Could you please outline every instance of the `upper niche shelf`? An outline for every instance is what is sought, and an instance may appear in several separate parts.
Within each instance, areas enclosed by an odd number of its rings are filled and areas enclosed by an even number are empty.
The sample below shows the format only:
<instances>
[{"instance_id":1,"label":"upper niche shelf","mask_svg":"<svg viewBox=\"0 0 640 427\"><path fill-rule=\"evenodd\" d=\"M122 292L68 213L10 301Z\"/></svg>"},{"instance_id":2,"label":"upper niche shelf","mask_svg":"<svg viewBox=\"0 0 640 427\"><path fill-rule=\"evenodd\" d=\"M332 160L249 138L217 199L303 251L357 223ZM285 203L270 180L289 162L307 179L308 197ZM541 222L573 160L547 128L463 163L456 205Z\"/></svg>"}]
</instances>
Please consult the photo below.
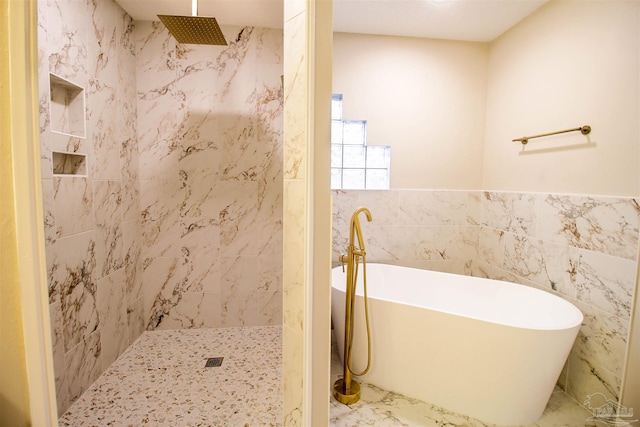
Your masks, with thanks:
<instances>
[{"instance_id":1,"label":"upper niche shelf","mask_svg":"<svg viewBox=\"0 0 640 427\"><path fill-rule=\"evenodd\" d=\"M84 88L50 72L50 109L51 129L52 131L76 137L85 138L85 93Z\"/></svg>"}]
</instances>

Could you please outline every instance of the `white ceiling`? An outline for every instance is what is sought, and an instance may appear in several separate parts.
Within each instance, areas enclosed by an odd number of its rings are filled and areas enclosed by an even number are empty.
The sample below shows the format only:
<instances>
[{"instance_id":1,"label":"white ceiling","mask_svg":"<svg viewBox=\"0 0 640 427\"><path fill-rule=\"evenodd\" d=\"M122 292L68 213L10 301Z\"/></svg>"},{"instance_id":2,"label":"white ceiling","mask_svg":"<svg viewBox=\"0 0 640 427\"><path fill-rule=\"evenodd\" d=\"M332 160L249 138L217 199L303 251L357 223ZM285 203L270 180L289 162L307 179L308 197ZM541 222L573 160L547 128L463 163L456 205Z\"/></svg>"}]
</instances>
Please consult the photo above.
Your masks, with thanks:
<instances>
[{"instance_id":1,"label":"white ceiling","mask_svg":"<svg viewBox=\"0 0 640 427\"><path fill-rule=\"evenodd\" d=\"M334 31L418 37L487 42L496 38L549 0L334 0ZM221 25L234 25L283 28L283 0L198 0L198 16L214 16ZM156 14L181 15L191 15L191 0L115 0L136 20L158 20Z\"/></svg>"}]
</instances>

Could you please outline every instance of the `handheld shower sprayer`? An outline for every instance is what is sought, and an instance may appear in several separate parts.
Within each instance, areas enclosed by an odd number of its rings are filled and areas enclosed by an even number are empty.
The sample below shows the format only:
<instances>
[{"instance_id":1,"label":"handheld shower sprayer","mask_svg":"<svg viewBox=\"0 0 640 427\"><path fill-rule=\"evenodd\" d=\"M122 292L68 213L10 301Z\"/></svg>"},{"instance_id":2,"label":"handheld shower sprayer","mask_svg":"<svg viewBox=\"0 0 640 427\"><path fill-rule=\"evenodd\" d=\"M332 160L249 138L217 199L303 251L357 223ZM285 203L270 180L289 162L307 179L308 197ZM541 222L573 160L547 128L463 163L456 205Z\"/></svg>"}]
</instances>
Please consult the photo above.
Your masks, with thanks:
<instances>
[{"instance_id":1,"label":"handheld shower sprayer","mask_svg":"<svg viewBox=\"0 0 640 427\"><path fill-rule=\"evenodd\" d=\"M359 249L364 255L365 246L360 224L359 215L362 212L364 212L369 223L373 220L370 212L368 208L364 207L359 207L361 208L356 209L352 215L351 221L350 234L350 245L353 245L353 235L355 231L357 237Z\"/></svg>"}]
</instances>

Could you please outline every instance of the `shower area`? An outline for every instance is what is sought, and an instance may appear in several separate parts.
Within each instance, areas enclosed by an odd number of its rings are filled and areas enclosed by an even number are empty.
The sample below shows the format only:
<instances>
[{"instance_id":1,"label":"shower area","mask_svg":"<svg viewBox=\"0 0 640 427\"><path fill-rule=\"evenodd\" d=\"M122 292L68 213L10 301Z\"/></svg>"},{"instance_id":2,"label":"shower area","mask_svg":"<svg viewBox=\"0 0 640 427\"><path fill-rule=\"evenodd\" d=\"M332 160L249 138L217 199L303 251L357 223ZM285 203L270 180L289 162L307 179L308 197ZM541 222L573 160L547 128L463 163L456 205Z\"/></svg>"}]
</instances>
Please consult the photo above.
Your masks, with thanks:
<instances>
[{"instance_id":1,"label":"shower area","mask_svg":"<svg viewBox=\"0 0 640 427\"><path fill-rule=\"evenodd\" d=\"M229 46L178 44L161 22L135 22L115 1L42 0L37 2L41 141L46 250L57 403L60 416L145 331L210 328L256 327L277 343L281 338L282 313L283 183L283 31L275 29L221 26Z\"/></svg>"}]
</instances>

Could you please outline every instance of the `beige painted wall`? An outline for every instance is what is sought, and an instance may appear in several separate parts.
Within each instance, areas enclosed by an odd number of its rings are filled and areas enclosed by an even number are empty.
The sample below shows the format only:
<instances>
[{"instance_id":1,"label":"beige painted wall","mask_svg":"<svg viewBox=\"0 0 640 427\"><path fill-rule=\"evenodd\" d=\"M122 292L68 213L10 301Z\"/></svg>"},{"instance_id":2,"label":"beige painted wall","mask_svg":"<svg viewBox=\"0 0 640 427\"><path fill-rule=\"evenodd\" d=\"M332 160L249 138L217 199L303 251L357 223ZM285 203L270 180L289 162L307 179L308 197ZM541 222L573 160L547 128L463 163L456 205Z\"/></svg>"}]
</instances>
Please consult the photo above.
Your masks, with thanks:
<instances>
[{"instance_id":1,"label":"beige painted wall","mask_svg":"<svg viewBox=\"0 0 640 427\"><path fill-rule=\"evenodd\" d=\"M639 170L640 138L638 133L639 101L639 15L640 1L551 1L490 44L486 134L483 173L483 188L489 190L507 190L553 192L599 195L634 196L639 194ZM521 145L510 141L515 138L582 126L587 124L593 129L588 139L577 133L529 141L523 156ZM590 139L591 145L585 148L569 149L587 143Z\"/></svg>"},{"instance_id":2,"label":"beige painted wall","mask_svg":"<svg viewBox=\"0 0 640 427\"><path fill-rule=\"evenodd\" d=\"M20 280L19 276L14 203L11 128L11 105L10 101L11 87L9 71L9 35L8 31L9 3L3 0L0 4L0 193L0 296L0 349L0 421L0 425L26 426L30 423L28 394L22 320Z\"/></svg>"},{"instance_id":3,"label":"beige painted wall","mask_svg":"<svg viewBox=\"0 0 640 427\"><path fill-rule=\"evenodd\" d=\"M9 60L9 3L3 0L0 4L0 57L3 65L0 69L0 237L0 296L0 348L4 349L0 353L0 425L26 426L30 423L29 410L29 398L22 326L22 318L20 284L20 275L18 269L15 216L13 190L13 174L11 146L11 84L9 70L4 64Z\"/></svg>"},{"instance_id":4,"label":"beige painted wall","mask_svg":"<svg viewBox=\"0 0 640 427\"><path fill-rule=\"evenodd\" d=\"M57 422L48 316L48 301L44 255L43 217L41 203L40 170L40 154L38 149L37 98L36 10L34 1L14 2L2 0L0 4L0 102L0 232L1 239L0 298L0 397L0 425L23 426L56 426Z\"/></svg>"},{"instance_id":5,"label":"beige painted wall","mask_svg":"<svg viewBox=\"0 0 640 427\"><path fill-rule=\"evenodd\" d=\"M487 43L479 43L339 33L334 35L333 64L333 92L343 94L344 119L367 120L367 144L372 145L391 145L391 188L450 189L481 189L482 165L481 161L484 137L488 48Z\"/></svg>"},{"instance_id":6,"label":"beige painted wall","mask_svg":"<svg viewBox=\"0 0 640 427\"><path fill-rule=\"evenodd\" d=\"M640 142L637 125L639 114L639 1L564 1L550 2L490 44L338 33L334 34L333 92L344 94L344 119L367 119L368 144L392 146L391 187L423 189L474 189L632 196L640 192ZM588 139L578 133L530 141L523 155L521 145L510 140L523 136L577 127L590 124L593 130Z\"/></svg>"}]
</instances>

